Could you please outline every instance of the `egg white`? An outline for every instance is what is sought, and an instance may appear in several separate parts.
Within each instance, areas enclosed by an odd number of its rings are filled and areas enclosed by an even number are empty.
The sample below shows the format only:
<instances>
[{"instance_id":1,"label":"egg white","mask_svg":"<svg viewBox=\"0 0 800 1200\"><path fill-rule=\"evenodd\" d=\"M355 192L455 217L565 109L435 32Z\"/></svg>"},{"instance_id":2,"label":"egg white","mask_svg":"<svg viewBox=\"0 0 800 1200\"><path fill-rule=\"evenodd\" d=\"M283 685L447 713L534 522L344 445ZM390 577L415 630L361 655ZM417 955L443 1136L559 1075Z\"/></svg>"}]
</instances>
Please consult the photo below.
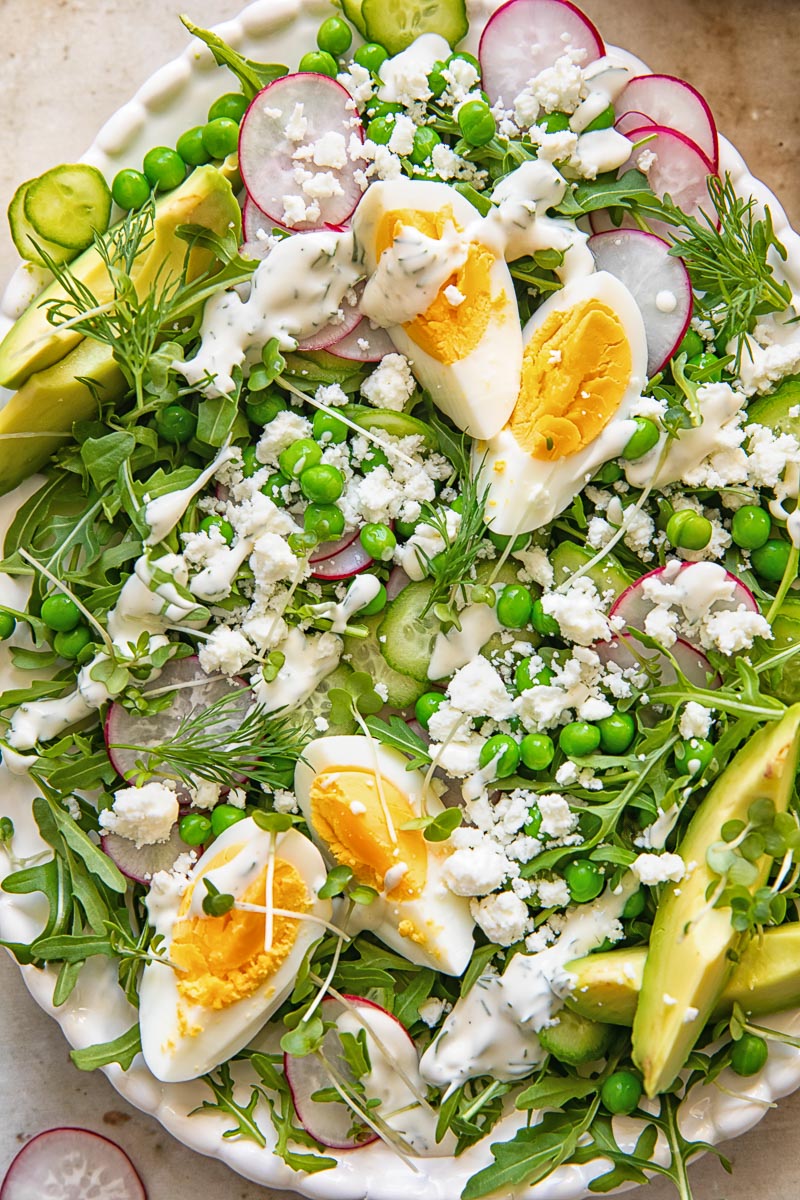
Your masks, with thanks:
<instances>
[{"instance_id":1,"label":"egg white","mask_svg":"<svg viewBox=\"0 0 800 1200\"><path fill-rule=\"evenodd\" d=\"M427 853L426 883L420 895L413 899L397 899L382 891L370 905L355 905L348 928L370 930L382 941L411 962L431 967L446 974L461 975L472 956L474 922L470 913L469 901L450 892L442 879L442 869L452 849L445 843L425 842ZM337 864L327 844L312 823L310 790L318 773L335 769L359 769L378 774L407 796L410 807L417 816L438 814L444 807L435 795L425 789L425 776L418 770L407 770L407 760L398 752L359 735L318 738L307 746L295 772L295 790L298 802L316 843L331 866ZM411 923L419 940L400 934L399 925L406 921Z\"/></svg>"},{"instance_id":2,"label":"egg white","mask_svg":"<svg viewBox=\"0 0 800 1200\"><path fill-rule=\"evenodd\" d=\"M621 321L631 352L632 370L617 409L601 432L586 446L575 454L549 462L536 459L520 444L508 425L490 439L477 441L473 448L472 462L473 472L480 470L483 483L488 487L487 518L492 529L499 534L514 535L540 528L565 509L605 462L620 455L637 428L629 415L647 380L647 342L642 315L630 291L618 280L606 272L597 272L584 278L569 282L540 307L522 331L525 347L553 312L565 312L594 298L614 311ZM555 362L550 369L557 372L560 366Z\"/></svg>"},{"instance_id":3,"label":"egg white","mask_svg":"<svg viewBox=\"0 0 800 1200\"><path fill-rule=\"evenodd\" d=\"M504 297L502 306L497 305L482 336L466 357L451 364L442 363L421 348L410 336L403 325L392 325L386 330L398 351L407 357L419 384L429 392L435 404L461 429L475 437L490 437L501 429L513 409L518 394L522 354L522 337L513 281L503 256L493 251L495 258L489 272L492 301ZM448 207L469 241L482 242L479 215L473 206L453 188L443 183L407 179L374 183L367 191L353 217L353 230L364 255L366 270L371 276L377 267L376 234L384 215L395 210L411 210L434 213ZM459 309L469 312L471 298L467 295L462 304L453 309L453 319L457 322Z\"/></svg>"},{"instance_id":4,"label":"egg white","mask_svg":"<svg viewBox=\"0 0 800 1200\"><path fill-rule=\"evenodd\" d=\"M141 979L139 1016L143 1054L150 1071L163 1082L181 1082L205 1074L245 1046L290 992L306 950L325 931L317 921L299 919L295 941L278 969L249 995L217 1011L185 999L178 990L179 973L171 966L155 960L147 963ZM190 874L188 886L193 889L186 917L203 916L202 902L208 892L201 880L206 875L221 892L240 897L264 870L274 836L276 857L291 864L304 880L311 904L309 913L329 922L332 909L331 901L319 899L316 894L326 877L326 867L316 847L295 829L275 835L261 829L249 817L226 829L200 858ZM168 960L177 923L181 897L177 894L148 903L152 925L164 939L159 952ZM213 869L210 864L230 848L237 848L230 861Z\"/></svg>"}]
</instances>

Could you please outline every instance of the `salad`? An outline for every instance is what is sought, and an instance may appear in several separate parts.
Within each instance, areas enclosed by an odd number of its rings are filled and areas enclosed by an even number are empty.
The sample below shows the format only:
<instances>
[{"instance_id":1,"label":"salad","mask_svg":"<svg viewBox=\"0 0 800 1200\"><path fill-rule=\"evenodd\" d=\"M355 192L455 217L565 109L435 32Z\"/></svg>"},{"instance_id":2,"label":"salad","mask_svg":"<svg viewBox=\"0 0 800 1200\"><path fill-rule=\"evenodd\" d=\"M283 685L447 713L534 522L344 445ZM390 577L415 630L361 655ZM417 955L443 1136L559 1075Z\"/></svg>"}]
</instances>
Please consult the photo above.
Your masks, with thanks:
<instances>
[{"instance_id":1,"label":"salad","mask_svg":"<svg viewBox=\"0 0 800 1200\"><path fill-rule=\"evenodd\" d=\"M17 189L8 218L21 257L41 271L41 291L0 344L0 382L16 392L0 415L0 487L8 493L36 473L5 536L2 570L31 584L26 608L0 607L0 630L15 684L0 696L4 767L30 780L43 853L26 854L9 815L0 818L6 893L40 896L46 921L34 941L6 943L21 963L51 970L56 1007L70 1000L87 962L109 960L130 1006L130 1027L117 1039L71 1053L81 1070L142 1062L164 1086L200 1080L207 1097L193 1115L283 1160L295 1181L382 1153L415 1178L435 1159L451 1163L465 1199L524 1192L567 1164L591 1164L598 1191L664 1174L688 1197L687 1162L708 1146L680 1134L677 1109L690 1087L716 1085L744 1096L783 1034L769 1018L800 1001L796 794L798 735L800 353L791 267L768 210L737 191L705 100L685 81L647 73L564 0L509 0L484 23L477 56L458 48L469 31L463 5L344 1L297 64L260 64L183 19L230 75L202 122L109 180L89 164L61 164Z\"/></svg>"}]
</instances>

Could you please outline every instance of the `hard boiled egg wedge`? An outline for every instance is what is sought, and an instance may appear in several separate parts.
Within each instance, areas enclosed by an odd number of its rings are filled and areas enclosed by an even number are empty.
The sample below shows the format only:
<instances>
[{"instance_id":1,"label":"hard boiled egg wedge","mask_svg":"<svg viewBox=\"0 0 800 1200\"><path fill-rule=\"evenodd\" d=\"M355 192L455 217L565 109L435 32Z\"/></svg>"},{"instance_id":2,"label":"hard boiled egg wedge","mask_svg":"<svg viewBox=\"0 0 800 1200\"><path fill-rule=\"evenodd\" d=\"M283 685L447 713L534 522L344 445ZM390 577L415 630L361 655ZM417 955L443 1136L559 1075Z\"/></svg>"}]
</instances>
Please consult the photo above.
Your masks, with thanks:
<instances>
[{"instance_id":1,"label":"hard boiled egg wedge","mask_svg":"<svg viewBox=\"0 0 800 1200\"><path fill-rule=\"evenodd\" d=\"M461 975L472 956L474 924L467 899L453 895L442 880L442 868L451 851L445 843L427 842L421 829L403 828L413 819L442 812L443 805L426 786L422 772L407 769L407 760L399 753L360 735L319 738L307 745L295 773L295 794L313 837L329 864L349 866L357 883L371 887L378 895L369 905L355 905L348 930L370 929L376 937L411 961L453 975Z\"/></svg>"},{"instance_id":2,"label":"hard boiled egg wedge","mask_svg":"<svg viewBox=\"0 0 800 1200\"><path fill-rule=\"evenodd\" d=\"M219 836L194 866L184 893L154 885L148 897L149 919L164 940L157 950L161 960L146 963L140 987L140 1028L144 1058L153 1075L165 1082L186 1081L204 1074L243 1048L290 992L307 948L325 932L322 922L331 920L331 901L318 899L317 890L325 881L327 870L317 848L295 829L277 835L263 830L250 818L244 818ZM234 896L235 906L221 917L206 914L202 902L209 895L206 879L222 894ZM266 908L281 910L268 918ZM255 911L239 908L237 904L250 905Z\"/></svg>"},{"instance_id":3,"label":"hard boiled egg wedge","mask_svg":"<svg viewBox=\"0 0 800 1200\"><path fill-rule=\"evenodd\" d=\"M603 463L621 453L637 428L629 415L646 382L647 347L643 318L630 290L606 271L569 282L539 308L523 330L524 349L519 396L506 425L495 437L474 443L473 468L488 488L486 516L492 529L499 534L514 535L542 527L567 507Z\"/></svg>"},{"instance_id":4,"label":"hard boiled egg wedge","mask_svg":"<svg viewBox=\"0 0 800 1200\"><path fill-rule=\"evenodd\" d=\"M385 328L397 349L408 358L418 382L430 393L435 404L462 430L476 437L491 437L503 427L514 405L519 386L522 345L519 316L512 279L503 256L482 240L480 215L468 201L447 184L417 180L375 182L366 192L354 215L353 227L357 242L362 249L369 278L359 306L368 317Z\"/></svg>"}]
</instances>

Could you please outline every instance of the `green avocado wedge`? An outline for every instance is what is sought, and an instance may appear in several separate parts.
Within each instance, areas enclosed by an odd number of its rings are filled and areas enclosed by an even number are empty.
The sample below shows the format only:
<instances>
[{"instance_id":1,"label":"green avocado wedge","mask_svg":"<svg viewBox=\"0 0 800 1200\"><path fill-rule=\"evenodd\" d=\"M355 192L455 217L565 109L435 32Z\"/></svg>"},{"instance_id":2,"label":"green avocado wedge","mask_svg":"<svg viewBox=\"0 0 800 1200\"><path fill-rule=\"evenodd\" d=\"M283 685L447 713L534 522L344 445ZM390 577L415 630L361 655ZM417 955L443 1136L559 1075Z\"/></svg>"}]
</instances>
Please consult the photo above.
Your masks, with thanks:
<instances>
[{"instance_id":1,"label":"green avocado wedge","mask_svg":"<svg viewBox=\"0 0 800 1200\"><path fill-rule=\"evenodd\" d=\"M736 1002L747 1012L759 1015L780 1011L800 1004L800 921L767 930L762 937L753 937L746 946L710 1015L712 1021L727 1016ZM577 981L566 1003L573 1012L590 1020L628 1027L633 1025L648 949L642 946L591 954L568 963L566 969Z\"/></svg>"},{"instance_id":2,"label":"green avocado wedge","mask_svg":"<svg viewBox=\"0 0 800 1200\"><path fill-rule=\"evenodd\" d=\"M722 827L731 820L747 821L749 807L757 800L769 799L778 812L786 811L793 794L797 769L800 705L795 705L778 721L758 731L721 774L694 814L678 851L691 871L686 878L665 888L656 911L633 1026L633 1060L642 1072L646 1093L652 1097L671 1087L730 978L734 966L728 952L742 947L743 937L732 928L730 908L709 908L707 902L720 880L705 862L708 849L721 838ZM755 864L759 871L749 890L754 891L765 883L772 860L764 854Z\"/></svg>"},{"instance_id":3,"label":"green avocado wedge","mask_svg":"<svg viewBox=\"0 0 800 1200\"><path fill-rule=\"evenodd\" d=\"M186 243L175 236L177 227L188 223L203 225L219 234L240 220L239 210L230 184L223 173L214 166L198 167L178 188L156 201L156 216L149 242L134 262L131 275L139 295L145 295L157 277L159 288L182 271L187 250ZM47 304L67 298L60 284L52 282L14 324L0 344L0 385L18 389L35 373L45 370L61 360L80 343L84 335L74 330L60 331L47 320ZM113 286L104 262L96 247L92 246L74 259L69 268L72 275L87 287L101 305L113 299ZM189 276L194 277L211 264L210 252L196 248L190 257Z\"/></svg>"}]
</instances>

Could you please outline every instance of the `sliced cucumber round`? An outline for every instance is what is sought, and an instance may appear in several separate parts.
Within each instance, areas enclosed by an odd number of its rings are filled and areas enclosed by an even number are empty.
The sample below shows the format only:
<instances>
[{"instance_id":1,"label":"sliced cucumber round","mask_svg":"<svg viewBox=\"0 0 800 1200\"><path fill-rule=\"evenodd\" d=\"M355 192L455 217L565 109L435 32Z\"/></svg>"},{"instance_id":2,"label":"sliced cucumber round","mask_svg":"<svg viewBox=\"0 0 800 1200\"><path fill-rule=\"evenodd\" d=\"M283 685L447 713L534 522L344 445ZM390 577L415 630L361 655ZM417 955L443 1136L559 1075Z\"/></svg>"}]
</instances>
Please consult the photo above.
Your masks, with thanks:
<instances>
[{"instance_id":1,"label":"sliced cucumber round","mask_svg":"<svg viewBox=\"0 0 800 1200\"><path fill-rule=\"evenodd\" d=\"M409 414L392 410L374 409L361 405L353 404L345 406L342 410L343 415L364 429L382 431L390 436L398 438L415 435L423 437L427 446L434 450L439 446L434 430L425 422Z\"/></svg>"},{"instance_id":2,"label":"sliced cucumber round","mask_svg":"<svg viewBox=\"0 0 800 1200\"><path fill-rule=\"evenodd\" d=\"M342 10L345 16L356 28L362 37L366 37L366 28L362 13L362 6L363 0L342 0Z\"/></svg>"},{"instance_id":3,"label":"sliced cucumber round","mask_svg":"<svg viewBox=\"0 0 800 1200\"><path fill-rule=\"evenodd\" d=\"M297 712L302 722L311 731L313 737L324 736L340 736L352 734L356 729L356 723L354 718L336 722L330 720L331 704L327 694L334 688L351 691L350 682L354 674L353 668L346 663L340 663L331 673L322 680L309 698L297 708ZM326 729L319 729L315 723L319 719L328 722Z\"/></svg>"},{"instance_id":4,"label":"sliced cucumber round","mask_svg":"<svg viewBox=\"0 0 800 1200\"><path fill-rule=\"evenodd\" d=\"M468 33L468 26L464 0L362 0L361 13L365 26L367 39L383 45L391 55L396 55L405 49L419 36L426 33L435 33L444 37L452 47Z\"/></svg>"},{"instance_id":5,"label":"sliced cucumber round","mask_svg":"<svg viewBox=\"0 0 800 1200\"><path fill-rule=\"evenodd\" d=\"M392 668L427 685L429 681L428 673L435 640L441 629L440 623L431 611L427 610L433 587L433 581L426 580L409 584L388 606L378 632L381 653Z\"/></svg>"},{"instance_id":6,"label":"sliced cucumber round","mask_svg":"<svg viewBox=\"0 0 800 1200\"><path fill-rule=\"evenodd\" d=\"M82 163L57 166L30 182L24 197L25 217L39 236L73 250L83 250L92 243L95 232L104 233L109 225L112 200L110 188L98 168Z\"/></svg>"},{"instance_id":7,"label":"sliced cucumber round","mask_svg":"<svg viewBox=\"0 0 800 1200\"><path fill-rule=\"evenodd\" d=\"M384 656L382 646L379 640L379 630L384 618L383 613L359 622L366 625L369 631L367 638L344 637L344 653L349 656L351 666L357 671L369 674L375 684L384 684L387 690L387 702L391 707L403 709L412 706L420 696L428 689L428 685L395 670L389 664Z\"/></svg>"},{"instance_id":8,"label":"sliced cucumber round","mask_svg":"<svg viewBox=\"0 0 800 1200\"><path fill-rule=\"evenodd\" d=\"M13 196L8 209L8 221L12 239L19 254L24 260L43 267L48 265L39 250L44 250L57 265L71 260L79 252L49 241L38 234L26 217L24 209L26 194L33 181L27 181L18 188Z\"/></svg>"},{"instance_id":9,"label":"sliced cucumber round","mask_svg":"<svg viewBox=\"0 0 800 1200\"><path fill-rule=\"evenodd\" d=\"M595 551L564 540L551 552L550 557L556 584L560 584L568 579L594 557ZM595 584L600 594L610 591L617 597L633 583L633 579L613 555L607 554L601 562L587 572L588 576Z\"/></svg>"}]
</instances>

